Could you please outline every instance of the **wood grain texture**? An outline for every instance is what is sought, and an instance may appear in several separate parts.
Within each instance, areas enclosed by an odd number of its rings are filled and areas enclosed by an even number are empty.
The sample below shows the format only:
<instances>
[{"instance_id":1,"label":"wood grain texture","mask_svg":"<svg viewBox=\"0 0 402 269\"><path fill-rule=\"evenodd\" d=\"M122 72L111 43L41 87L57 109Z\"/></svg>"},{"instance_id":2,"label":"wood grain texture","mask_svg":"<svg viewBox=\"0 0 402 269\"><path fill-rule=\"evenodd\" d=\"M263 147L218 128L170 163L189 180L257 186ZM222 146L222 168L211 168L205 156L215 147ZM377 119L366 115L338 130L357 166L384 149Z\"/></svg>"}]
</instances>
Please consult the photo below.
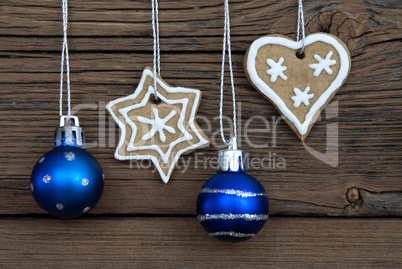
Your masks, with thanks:
<instances>
[{"instance_id":1,"label":"wood grain texture","mask_svg":"<svg viewBox=\"0 0 402 269\"><path fill-rule=\"evenodd\" d=\"M337 117L328 112L315 125L305 144L316 151L325 152L327 144L337 144L338 165L332 167L312 155L279 117L276 111L247 81L242 64L245 51L254 39L266 34L279 33L294 37L296 22L296 1L231 1L234 73L237 89L241 146L253 158L265 159L265 168L257 166L249 172L261 181L270 195L272 216L402 216L401 154L402 150L401 61L401 4L397 1L305 1L306 29L310 32L324 31L336 35L347 44L352 56L352 68L350 76L331 104L337 109ZM221 40L223 22L221 1L160 1L162 64L162 76L171 85L202 89L203 95L198 121L212 139L212 146L182 158L168 185L164 185L152 168L136 169L137 165L113 160L113 154L118 136L118 128L104 110L104 103L131 93L138 82L143 68L152 63L152 34L150 24L150 3L137 1L85 1L69 0L69 43L72 75L72 104L86 133L88 149L101 163L107 179L104 196L93 212L99 214L194 214L197 191L207 179L215 173L214 162L220 142L218 119ZM38 2L7 0L0 3L0 80L1 92L0 115L0 183L1 189L0 214L41 213L29 193L29 178L32 167L41 154L51 149L53 130L58 125L57 111L59 68L61 41L61 9L57 1L46 0ZM357 200L350 201L347 194L351 188L357 191ZM331 125L337 127L337 134L328 132ZM278 168L278 162L282 157L285 165ZM230 102L226 102L225 111L230 112ZM269 120L267 125L261 118Z\"/></svg>"},{"instance_id":2,"label":"wood grain texture","mask_svg":"<svg viewBox=\"0 0 402 269\"><path fill-rule=\"evenodd\" d=\"M319 268L349 268L352 263L354 268L397 268L402 266L400 251L402 247L402 227L400 219L296 218L271 218L255 240L236 244L220 242L207 236L195 218L110 218L88 217L67 221L50 218L9 218L0 219L0 268L160 268Z\"/></svg>"}]
</instances>

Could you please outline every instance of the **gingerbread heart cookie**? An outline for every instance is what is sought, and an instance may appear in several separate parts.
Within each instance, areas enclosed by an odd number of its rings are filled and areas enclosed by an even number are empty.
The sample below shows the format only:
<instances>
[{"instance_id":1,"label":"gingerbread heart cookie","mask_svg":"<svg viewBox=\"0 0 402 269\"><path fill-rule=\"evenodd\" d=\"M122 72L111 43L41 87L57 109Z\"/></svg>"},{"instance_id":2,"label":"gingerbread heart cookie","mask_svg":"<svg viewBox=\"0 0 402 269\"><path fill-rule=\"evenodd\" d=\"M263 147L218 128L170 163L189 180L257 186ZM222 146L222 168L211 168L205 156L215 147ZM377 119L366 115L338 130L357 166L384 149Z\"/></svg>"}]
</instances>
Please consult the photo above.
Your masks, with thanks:
<instances>
[{"instance_id":1,"label":"gingerbread heart cookie","mask_svg":"<svg viewBox=\"0 0 402 269\"><path fill-rule=\"evenodd\" d=\"M299 55L303 40L296 42L284 36L265 36L254 41L247 52L245 59L245 70L250 81L257 90L275 106L282 115L284 119L302 141L306 138L320 113L333 97L348 77L351 65L351 59L346 45L336 37L328 34L317 33L306 36L304 54Z\"/></svg>"}]
</instances>

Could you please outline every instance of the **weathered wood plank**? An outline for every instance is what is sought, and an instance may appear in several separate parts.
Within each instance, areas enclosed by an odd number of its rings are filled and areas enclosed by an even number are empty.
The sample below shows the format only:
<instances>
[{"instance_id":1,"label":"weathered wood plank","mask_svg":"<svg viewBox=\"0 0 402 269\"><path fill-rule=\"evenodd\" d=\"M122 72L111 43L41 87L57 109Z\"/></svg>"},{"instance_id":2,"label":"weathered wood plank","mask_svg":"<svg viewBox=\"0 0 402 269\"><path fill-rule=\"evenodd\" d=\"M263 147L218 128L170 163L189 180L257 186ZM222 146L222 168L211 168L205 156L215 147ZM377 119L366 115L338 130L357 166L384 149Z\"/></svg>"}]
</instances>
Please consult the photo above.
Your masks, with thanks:
<instances>
[{"instance_id":1,"label":"weathered wood plank","mask_svg":"<svg viewBox=\"0 0 402 269\"><path fill-rule=\"evenodd\" d=\"M402 227L400 219L345 219L277 218L270 219L257 238L238 244L225 243L208 237L195 218L86 218L67 221L44 218L39 219L25 218L2 218L0 222L0 267L9 268L37 268L41 267L56 268L160 268L164 267L177 268L265 268L269 266L277 268L326 268L330 267L347 268L353 263L357 268L383 268L388 267L397 268L402 266L402 260L400 254L402 247Z\"/></svg>"},{"instance_id":2,"label":"weathered wood plank","mask_svg":"<svg viewBox=\"0 0 402 269\"><path fill-rule=\"evenodd\" d=\"M152 65L152 54L138 53L139 52L114 54L106 53L86 53L72 53L70 57L71 64L72 82L76 83L99 84L128 84L132 85L135 72L139 74L145 66ZM352 70L345 86L351 85L358 88L354 85L370 86L369 82L376 83L381 82L383 88L390 87L394 82L399 80L402 75L400 71L399 58L394 56L401 54L398 41L389 43L368 46L366 53L355 57L352 63ZM2 83L32 83L56 82L59 71L59 53L0 52L1 62L0 78ZM221 53L213 53L201 54L184 53L180 54L165 54L161 56L162 73L166 78L181 79L186 79L190 78L195 80L210 79L210 83L219 84ZM245 78L243 67L244 54L235 54L233 58L235 80ZM106 78L99 79L100 72ZM377 50L385 50L380 55ZM361 88L357 91L367 90ZM15 75L10 78L10 73ZM128 77L132 80L127 81Z\"/></svg>"},{"instance_id":3,"label":"weathered wood plank","mask_svg":"<svg viewBox=\"0 0 402 269\"><path fill-rule=\"evenodd\" d=\"M268 181L260 180L270 194L270 216L387 216L402 217L402 198L401 191L396 191L390 186L388 191L383 189L388 185L378 187L381 191L377 192L355 187L347 188L348 182L336 186L332 183L322 183L315 181L318 188L326 191L310 190L302 184L298 185L288 181L300 179L295 175L291 175L284 180L272 179ZM196 210L195 206L198 190L203 185L203 180L192 180L185 174L178 174L174 181L166 185L161 183L157 175L153 174L150 180L150 170L135 170L135 180L106 180L103 196L98 204L90 213L97 214L149 214L156 215L195 214ZM29 180L0 180L0 187L2 200L0 204L0 214L45 214L36 204L29 190ZM198 169L191 172L193 178L201 178L205 175L209 176L210 171L204 173ZM264 179L263 173L250 173L260 179ZM288 185L297 187L303 191L291 190ZM362 182L356 186L364 186L365 182ZM148 178L144 180L140 178Z\"/></svg>"},{"instance_id":4,"label":"weathered wood plank","mask_svg":"<svg viewBox=\"0 0 402 269\"><path fill-rule=\"evenodd\" d=\"M126 0L114 1L112 6L108 1L92 1L88 3L75 0L70 0L69 32L71 50L98 51L152 51L151 39L152 33L150 22L151 15L149 2L134 2ZM401 37L401 10L399 1L384 1L372 0L361 3L348 1L331 0L326 2L316 1L309 1L304 4L307 32L323 31L333 33L347 43L353 55L362 52L363 46L382 42L398 41ZM223 19L222 14L223 2L216 1L161 1L160 10L162 51L220 51L221 42ZM22 0L8 0L2 2L0 17L0 50L13 51L18 50L27 51L59 51L61 30L61 12L58 2L47 0L31 5ZM280 33L291 36L295 36L297 13L296 2L292 0L265 2L256 0L247 2L241 1L231 1L233 49L244 51L255 38L266 34Z\"/></svg>"}]
</instances>

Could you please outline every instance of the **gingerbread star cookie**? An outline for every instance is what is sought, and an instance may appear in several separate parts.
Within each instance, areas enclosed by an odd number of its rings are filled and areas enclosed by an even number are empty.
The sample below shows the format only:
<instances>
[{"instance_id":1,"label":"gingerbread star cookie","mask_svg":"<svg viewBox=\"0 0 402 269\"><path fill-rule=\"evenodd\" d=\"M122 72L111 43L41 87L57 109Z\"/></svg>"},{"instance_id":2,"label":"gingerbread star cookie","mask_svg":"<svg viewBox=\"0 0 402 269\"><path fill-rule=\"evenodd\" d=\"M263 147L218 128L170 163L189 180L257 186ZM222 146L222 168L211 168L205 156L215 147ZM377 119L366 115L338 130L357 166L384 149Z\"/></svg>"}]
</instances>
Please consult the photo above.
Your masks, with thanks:
<instances>
[{"instance_id":1,"label":"gingerbread star cookie","mask_svg":"<svg viewBox=\"0 0 402 269\"><path fill-rule=\"evenodd\" d=\"M157 92L158 102L155 101L154 80L154 76L153 72L150 68L146 68L143 72L140 82L134 93L128 96L111 101L106 107L120 128L121 132L119 142L115 152L115 158L119 160L131 160L150 159L156 167L163 181L167 183L180 156L191 152L198 148L209 146L209 139L196 123L195 118L201 99L201 91L195 89L191 89L180 87L171 87L157 74Z\"/></svg>"},{"instance_id":2,"label":"gingerbread star cookie","mask_svg":"<svg viewBox=\"0 0 402 269\"><path fill-rule=\"evenodd\" d=\"M321 112L330 101L348 77L351 65L351 58L346 46L341 40L334 36L322 33L317 33L306 36L304 54L298 55L302 46L302 41L296 42L284 36L276 35L262 37L254 41L250 47L245 58L245 68L247 76L254 87L277 108L288 124L302 141L306 138Z\"/></svg>"}]
</instances>

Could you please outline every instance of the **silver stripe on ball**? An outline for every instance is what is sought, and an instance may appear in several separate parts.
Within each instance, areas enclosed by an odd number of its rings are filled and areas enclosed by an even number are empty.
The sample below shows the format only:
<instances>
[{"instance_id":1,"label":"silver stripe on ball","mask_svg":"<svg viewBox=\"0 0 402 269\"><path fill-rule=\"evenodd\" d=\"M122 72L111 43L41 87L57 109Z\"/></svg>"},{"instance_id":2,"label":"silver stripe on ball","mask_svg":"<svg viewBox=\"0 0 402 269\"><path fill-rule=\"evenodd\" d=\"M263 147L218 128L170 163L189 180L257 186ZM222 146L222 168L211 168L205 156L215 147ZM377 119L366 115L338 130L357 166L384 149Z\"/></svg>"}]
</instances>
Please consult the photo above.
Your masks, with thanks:
<instances>
[{"instance_id":1,"label":"silver stripe on ball","mask_svg":"<svg viewBox=\"0 0 402 269\"><path fill-rule=\"evenodd\" d=\"M241 238L250 237L256 237L256 234L252 233L247 234L235 232L233 231L218 231L220 232L210 233L207 235L212 236L229 236Z\"/></svg>"},{"instance_id":2,"label":"silver stripe on ball","mask_svg":"<svg viewBox=\"0 0 402 269\"><path fill-rule=\"evenodd\" d=\"M239 214L227 213L223 213L221 214L201 214L197 216L198 221L201 222L209 220L228 220L243 219L248 221L252 221L267 220L269 216L268 214Z\"/></svg>"},{"instance_id":3,"label":"silver stripe on ball","mask_svg":"<svg viewBox=\"0 0 402 269\"><path fill-rule=\"evenodd\" d=\"M252 197L267 196L267 194L265 192L261 193L256 193L244 191L237 190L231 189L216 189L204 188L199 191L200 195L201 193L220 194L237 195L237 196L245 198Z\"/></svg>"}]
</instances>

